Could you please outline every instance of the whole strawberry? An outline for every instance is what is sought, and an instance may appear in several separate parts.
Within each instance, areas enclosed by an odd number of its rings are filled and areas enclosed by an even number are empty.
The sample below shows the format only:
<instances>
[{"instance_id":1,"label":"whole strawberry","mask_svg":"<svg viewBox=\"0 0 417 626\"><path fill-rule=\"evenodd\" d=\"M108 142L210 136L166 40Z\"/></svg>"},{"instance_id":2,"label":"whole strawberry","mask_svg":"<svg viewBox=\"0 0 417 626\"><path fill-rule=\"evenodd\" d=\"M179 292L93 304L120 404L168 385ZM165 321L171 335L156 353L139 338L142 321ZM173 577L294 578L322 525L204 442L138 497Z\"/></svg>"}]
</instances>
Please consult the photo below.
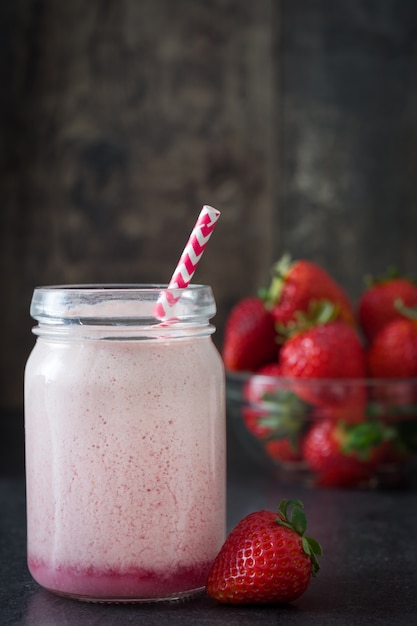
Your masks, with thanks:
<instances>
[{"instance_id":1,"label":"whole strawberry","mask_svg":"<svg viewBox=\"0 0 417 626\"><path fill-rule=\"evenodd\" d=\"M282 500L278 513L264 510L250 514L240 521L229 535L214 562L208 576L206 587L208 595L219 602L227 604L256 604L287 603L296 600L306 591L311 579L319 570L318 556L322 553L321 547L317 541L305 536L307 523L302 503L296 500Z\"/></svg>"},{"instance_id":2,"label":"whole strawberry","mask_svg":"<svg viewBox=\"0 0 417 626\"><path fill-rule=\"evenodd\" d=\"M299 325L289 326L290 336L281 348L280 361L283 376L299 379L302 383L294 382L293 389L303 400L316 406L327 407L354 407L356 414L365 401L365 389L362 385L354 386L346 383L346 379L362 379L366 372L366 361L364 349L353 326L339 319L333 321L334 307L329 303L324 301L321 308L316 311L318 315L299 319Z\"/></svg>"},{"instance_id":3,"label":"whole strawberry","mask_svg":"<svg viewBox=\"0 0 417 626\"><path fill-rule=\"evenodd\" d=\"M253 371L270 362L277 360L278 348L274 319L271 313L267 311L262 300L255 297L249 297L241 300L234 306L226 322L222 354L225 366L229 371Z\"/></svg>"},{"instance_id":4,"label":"whole strawberry","mask_svg":"<svg viewBox=\"0 0 417 626\"><path fill-rule=\"evenodd\" d=\"M371 343L379 332L391 321L401 316L395 305L396 301L401 301L405 307L417 307L417 285L409 279L404 278L395 273L390 272L384 277L375 279L369 278L368 281L369 286L362 295L358 304L358 320L367 339Z\"/></svg>"},{"instance_id":5,"label":"whole strawberry","mask_svg":"<svg viewBox=\"0 0 417 626\"><path fill-rule=\"evenodd\" d=\"M407 309L403 308L403 314L385 325L375 338L368 352L368 365L371 376L378 378L408 378L417 377L417 310Z\"/></svg>"},{"instance_id":6,"label":"whole strawberry","mask_svg":"<svg viewBox=\"0 0 417 626\"><path fill-rule=\"evenodd\" d=\"M300 260L292 261L289 255L285 255L273 267L272 281L268 289L262 293L267 307L272 313L276 321L280 324L286 325L295 319L298 312L304 312L308 311L312 302L325 299L337 305L340 318L349 323L354 324L354 311L347 295L340 285L320 266L310 261Z\"/></svg>"},{"instance_id":7,"label":"whole strawberry","mask_svg":"<svg viewBox=\"0 0 417 626\"><path fill-rule=\"evenodd\" d=\"M302 451L304 460L312 471L316 474L317 485L331 487L354 487L369 480L379 463L384 460L387 455L393 433L391 429L378 422L369 422L356 425L347 425L342 422L336 423L332 419L313 424L304 439Z\"/></svg>"},{"instance_id":8,"label":"whole strawberry","mask_svg":"<svg viewBox=\"0 0 417 626\"><path fill-rule=\"evenodd\" d=\"M284 376L308 379L359 378L365 376L365 354L357 334L351 326L341 321L334 321L327 324L319 325L298 333L287 340L281 350L280 357L280 364Z\"/></svg>"}]
</instances>

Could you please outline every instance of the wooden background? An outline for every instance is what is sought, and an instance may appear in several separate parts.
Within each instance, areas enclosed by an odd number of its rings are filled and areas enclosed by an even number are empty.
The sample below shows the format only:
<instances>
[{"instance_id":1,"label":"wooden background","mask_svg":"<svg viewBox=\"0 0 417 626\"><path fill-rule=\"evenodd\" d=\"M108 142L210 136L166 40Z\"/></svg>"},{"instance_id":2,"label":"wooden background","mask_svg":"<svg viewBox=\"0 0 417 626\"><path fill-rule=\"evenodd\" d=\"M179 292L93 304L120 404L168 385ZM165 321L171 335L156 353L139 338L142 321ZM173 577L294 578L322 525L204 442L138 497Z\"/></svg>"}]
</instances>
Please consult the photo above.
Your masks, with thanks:
<instances>
[{"instance_id":1,"label":"wooden background","mask_svg":"<svg viewBox=\"0 0 417 626\"><path fill-rule=\"evenodd\" d=\"M87 282L167 282L203 203L210 203L223 212L194 280L212 284L218 305L216 342L220 346L225 318L233 303L269 281L269 266L285 252L322 263L357 300L365 272L382 272L390 264L409 274L417 275L417 3L413 0L76 0L18 0L0 3L1 126L0 241L2 292L1 312L0 409L22 409L23 367L33 343L29 306L33 288L39 284Z\"/></svg>"}]
</instances>

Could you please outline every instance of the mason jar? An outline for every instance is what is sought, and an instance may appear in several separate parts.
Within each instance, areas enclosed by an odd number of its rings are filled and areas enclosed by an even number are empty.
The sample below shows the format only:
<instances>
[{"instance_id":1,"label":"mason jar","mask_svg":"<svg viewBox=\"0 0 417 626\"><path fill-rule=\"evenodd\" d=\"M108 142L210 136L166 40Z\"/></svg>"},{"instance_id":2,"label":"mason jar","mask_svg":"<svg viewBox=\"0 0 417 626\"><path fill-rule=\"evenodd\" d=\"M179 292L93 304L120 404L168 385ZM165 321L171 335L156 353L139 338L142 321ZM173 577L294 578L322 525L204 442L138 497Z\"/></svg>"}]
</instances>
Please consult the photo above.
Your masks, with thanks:
<instances>
[{"instance_id":1,"label":"mason jar","mask_svg":"<svg viewBox=\"0 0 417 626\"><path fill-rule=\"evenodd\" d=\"M176 302L171 319L162 322L154 316L155 306L166 285L78 285L35 288L30 313L39 324L33 329L37 339L25 370L25 412L28 550L28 568L39 585L59 594L90 601L138 602L182 599L202 591L211 565L225 538L225 411L223 362L211 339L214 328L209 321L217 312L211 288L200 284L173 290Z\"/></svg>"}]
</instances>

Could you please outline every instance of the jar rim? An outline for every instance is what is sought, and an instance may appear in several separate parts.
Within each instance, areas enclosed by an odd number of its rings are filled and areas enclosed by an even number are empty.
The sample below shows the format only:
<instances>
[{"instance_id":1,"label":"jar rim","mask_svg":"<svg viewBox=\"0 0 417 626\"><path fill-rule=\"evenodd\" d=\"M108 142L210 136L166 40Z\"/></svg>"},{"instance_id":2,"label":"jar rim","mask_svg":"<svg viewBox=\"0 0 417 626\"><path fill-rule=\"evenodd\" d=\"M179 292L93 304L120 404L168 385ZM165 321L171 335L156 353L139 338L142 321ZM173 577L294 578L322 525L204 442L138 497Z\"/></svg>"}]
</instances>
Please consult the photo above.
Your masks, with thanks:
<instances>
[{"instance_id":1,"label":"jar rim","mask_svg":"<svg viewBox=\"0 0 417 626\"><path fill-rule=\"evenodd\" d=\"M76 283L70 284L63 284L41 285L35 287L34 291L40 290L49 291L53 291L62 290L74 292L76 291L85 292L113 291L118 292L132 291L149 292L158 291L169 288L166 283ZM185 288L176 288L175 291L182 292L188 290L194 290L209 287L206 285L191 283Z\"/></svg>"},{"instance_id":2,"label":"jar rim","mask_svg":"<svg viewBox=\"0 0 417 626\"><path fill-rule=\"evenodd\" d=\"M50 285L36 287L33 293L30 310L30 315L40 323L53 324L102 324L111 325L140 323L147 325L160 323L160 319L153 313L159 298L168 288L168 284L122 283L93 283L86 284ZM212 291L210 286L199 284L191 284L185 288L168 289L175 302L169 316L179 322L196 323L205 323L216 314L216 307Z\"/></svg>"}]
</instances>

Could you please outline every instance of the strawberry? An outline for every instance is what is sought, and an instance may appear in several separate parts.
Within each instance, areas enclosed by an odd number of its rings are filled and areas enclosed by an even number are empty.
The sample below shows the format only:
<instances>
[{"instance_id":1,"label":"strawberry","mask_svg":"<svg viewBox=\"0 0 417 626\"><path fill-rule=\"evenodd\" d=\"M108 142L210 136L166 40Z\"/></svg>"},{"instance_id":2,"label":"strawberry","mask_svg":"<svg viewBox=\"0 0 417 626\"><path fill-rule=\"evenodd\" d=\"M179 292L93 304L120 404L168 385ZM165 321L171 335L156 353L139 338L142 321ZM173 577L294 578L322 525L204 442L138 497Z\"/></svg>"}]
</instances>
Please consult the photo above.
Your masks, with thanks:
<instances>
[{"instance_id":1,"label":"strawberry","mask_svg":"<svg viewBox=\"0 0 417 626\"><path fill-rule=\"evenodd\" d=\"M383 277L374 279L370 278L367 279L368 287L362 295L358 304L357 316L365 336L371 344L375 337L385 325L391 321L401 316L401 314L395 306L395 301L402 301L403 305L407 307L413 307L417 306L417 285L409 279L401 277L395 272L390 271Z\"/></svg>"},{"instance_id":2,"label":"strawberry","mask_svg":"<svg viewBox=\"0 0 417 626\"><path fill-rule=\"evenodd\" d=\"M385 325L375 338L367 354L368 366L370 375L377 378L406 378L417 377L417 309L413 310L402 307L403 314Z\"/></svg>"},{"instance_id":3,"label":"strawberry","mask_svg":"<svg viewBox=\"0 0 417 626\"><path fill-rule=\"evenodd\" d=\"M365 376L366 368L365 353L355 329L349 324L339 319L332 321L334 317L334 306L324 301L316 311L312 311L311 318L299 316L299 325L288 325L290 336L281 348L279 361L284 375L304 381L293 385L293 391L305 401L317 406L328 407L354 407L356 412L365 404L365 388L360 385L353 386L345 382L345 379L359 379Z\"/></svg>"},{"instance_id":4,"label":"strawberry","mask_svg":"<svg viewBox=\"0 0 417 626\"><path fill-rule=\"evenodd\" d=\"M327 300L333 302L338 308L340 318L351 324L355 323L354 311L347 295L340 285L320 266L312 262L305 260L292 261L289 255L285 255L273 266L272 280L269 288L261 293L267 307L272 313L276 321L280 324L286 325L295 319L297 312L307 312L312 301Z\"/></svg>"},{"instance_id":5,"label":"strawberry","mask_svg":"<svg viewBox=\"0 0 417 626\"><path fill-rule=\"evenodd\" d=\"M271 313L267 311L261 299L254 297L249 297L241 300L234 306L226 322L222 354L225 366L229 371L253 371L270 362L277 361L278 349L274 319Z\"/></svg>"},{"instance_id":6,"label":"strawberry","mask_svg":"<svg viewBox=\"0 0 417 626\"><path fill-rule=\"evenodd\" d=\"M307 523L302 503L296 500L282 500L277 514L271 511L264 510L251 513L241 520L229 535L215 560L209 573L206 586L207 594L213 599L226 604L255 604L288 603L298 598L306 591L311 579L319 570L318 556L322 553L320 544L313 539L305 536Z\"/></svg>"},{"instance_id":7,"label":"strawberry","mask_svg":"<svg viewBox=\"0 0 417 626\"><path fill-rule=\"evenodd\" d=\"M304 460L310 468L317 476L317 484L330 487L350 487L368 481L378 464L384 459L393 436L392 430L378 422L367 422L355 425L347 425L341 422L336 423L332 420L325 420L312 425L304 440L302 449Z\"/></svg>"}]
</instances>

